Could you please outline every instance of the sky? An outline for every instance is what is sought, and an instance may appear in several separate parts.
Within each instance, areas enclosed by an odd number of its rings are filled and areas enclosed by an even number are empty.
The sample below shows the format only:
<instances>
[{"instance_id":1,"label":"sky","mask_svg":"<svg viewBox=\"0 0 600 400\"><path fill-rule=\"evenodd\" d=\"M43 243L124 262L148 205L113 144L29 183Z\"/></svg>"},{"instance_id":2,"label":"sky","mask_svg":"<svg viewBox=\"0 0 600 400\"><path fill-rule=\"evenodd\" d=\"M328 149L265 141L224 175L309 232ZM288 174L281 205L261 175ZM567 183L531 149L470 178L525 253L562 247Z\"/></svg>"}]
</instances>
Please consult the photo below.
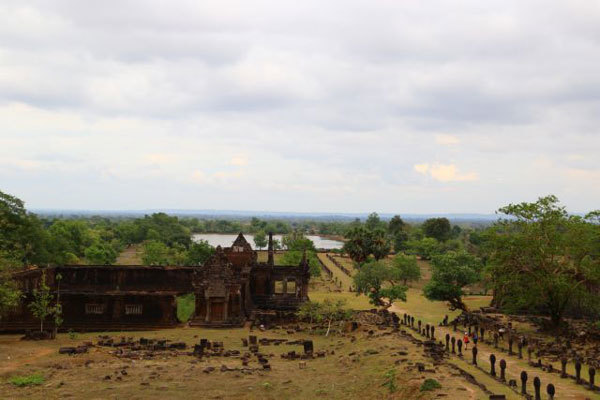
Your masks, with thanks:
<instances>
[{"instance_id":1,"label":"sky","mask_svg":"<svg viewBox=\"0 0 600 400\"><path fill-rule=\"evenodd\" d=\"M0 190L21 197L29 208L128 210L156 208L320 212L452 213L490 213L507 204L555 194L571 212L586 212L600 207L600 1L581 0L423 1L412 0L274 1L183 0L55 1L1 0L0 5Z\"/></svg>"}]
</instances>

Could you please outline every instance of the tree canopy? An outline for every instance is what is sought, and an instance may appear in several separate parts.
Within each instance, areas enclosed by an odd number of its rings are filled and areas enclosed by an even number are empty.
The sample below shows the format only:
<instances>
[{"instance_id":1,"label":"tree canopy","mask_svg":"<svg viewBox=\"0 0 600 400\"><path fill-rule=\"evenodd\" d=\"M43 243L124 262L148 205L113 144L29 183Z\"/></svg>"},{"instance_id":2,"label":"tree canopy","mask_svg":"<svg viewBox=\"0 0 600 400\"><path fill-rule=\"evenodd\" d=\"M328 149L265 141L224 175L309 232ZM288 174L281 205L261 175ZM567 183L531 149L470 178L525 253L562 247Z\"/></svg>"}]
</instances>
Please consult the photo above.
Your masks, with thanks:
<instances>
[{"instance_id":1,"label":"tree canopy","mask_svg":"<svg viewBox=\"0 0 600 400\"><path fill-rule=\"evenodd\" d=\"M489 229L486 240L486 249L490 265L496 304L508 311L534 310L549 315L553 326L558 326L569 307L578 307L583 313L598 315L598 302L596 292L600 279L600 260L599 255L600 227L597 223L593 223L596 213L591 213L585 217L569 215L554 195L539 198L536 202L513 204L500 208L499 212L506 216Z\"/></svg>"}]
</instances>

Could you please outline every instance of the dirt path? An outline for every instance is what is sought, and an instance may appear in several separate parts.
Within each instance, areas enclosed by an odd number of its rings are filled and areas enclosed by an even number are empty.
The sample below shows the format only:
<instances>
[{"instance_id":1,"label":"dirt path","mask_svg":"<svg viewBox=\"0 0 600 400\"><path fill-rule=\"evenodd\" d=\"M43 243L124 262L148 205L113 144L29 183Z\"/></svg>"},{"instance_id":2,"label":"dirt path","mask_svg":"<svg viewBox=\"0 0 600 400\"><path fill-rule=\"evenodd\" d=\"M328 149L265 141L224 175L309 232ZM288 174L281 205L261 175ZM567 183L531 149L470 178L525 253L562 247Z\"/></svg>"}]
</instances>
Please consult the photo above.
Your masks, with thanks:
<instances>
[{"instance_id":1,"label":"dirt path","mask_svg":"<svg viewBox=\"0 0 600 400\"><path fill-rule=\"evenodd\" d=\"M12 358L8 361L2 361L0 364L0 376L2 376L19 369L23 367L23 365L29 364L54 352L49 348L40 348L35 350L35 352L31 354L26 357L18 357Z\"/></svg>"},{"instance_id":2,"label":"dirt path","mask_svg":"<svg viewBox=\"0 0 600 400\"><path fill-rule=\"evenodd\" d=\"M557 393L556 398L581 400L593 398L600 398L600 395L595 395L581 386L576 384L570 379L561 379L558 374L545 372L540 369L529 366L526 360L526 355L523 360L519 360L517 356L510 356L497 350L491 346L480 342L478 345L478 365L488 372L490 368L489 358L491 354L496 354L496 369L498 376L500 370L499 363L502 358L507 362L506 375L506 380L515 379L520 387L520 375L521 371L526 371L529 378L527 383L528 393L533 394L533 380L536 376L540 378L542 385L542 398L547 398L546 391L546 385L550 383L554 384ZM454 337L458 340L463 336L460 331L453 332L452 327L435 326L435 336L437 340L444 340L446 334L450 334L450 337ZM470 364L472 359L472 343L467 352L463 352L464 356L462 360L457 356L452 356L452 360ZM405 313L410 314L410 310L402 309L396 303L388 310L401 316ZM435 321L423 321L424 323L437 324Z\"/></svg>"}]
</instances>

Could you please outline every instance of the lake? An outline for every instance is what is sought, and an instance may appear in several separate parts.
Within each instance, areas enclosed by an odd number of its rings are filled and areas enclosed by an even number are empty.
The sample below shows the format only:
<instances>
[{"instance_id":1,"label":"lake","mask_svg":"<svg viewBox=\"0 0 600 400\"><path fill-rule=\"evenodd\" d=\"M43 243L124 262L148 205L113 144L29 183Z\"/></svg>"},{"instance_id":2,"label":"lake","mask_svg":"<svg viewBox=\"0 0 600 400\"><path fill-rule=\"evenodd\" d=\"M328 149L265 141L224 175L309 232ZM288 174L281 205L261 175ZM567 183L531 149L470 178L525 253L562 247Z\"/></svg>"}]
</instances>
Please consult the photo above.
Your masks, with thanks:
<instances>
[{"instance_id":1,"label":"lake","mask_svg":"<svg viewBox=\"0 0 600 400\"><path fill-rule=\"evenodd\" d=\"M206 240L212 246L230 247L238 235L236 234L217 234L204 233L200 234L192 234L192 240L196 241L201 240ZM317 249L339 249L343 247L343 242L329 239L320 236L312 235L306 235L307 238L313 241ZM244 234L247 241L251 244L253 248L255 247L252 234ZM273 237L281 242L282 235L273 235Z\"/></svg>"}]
</instances>

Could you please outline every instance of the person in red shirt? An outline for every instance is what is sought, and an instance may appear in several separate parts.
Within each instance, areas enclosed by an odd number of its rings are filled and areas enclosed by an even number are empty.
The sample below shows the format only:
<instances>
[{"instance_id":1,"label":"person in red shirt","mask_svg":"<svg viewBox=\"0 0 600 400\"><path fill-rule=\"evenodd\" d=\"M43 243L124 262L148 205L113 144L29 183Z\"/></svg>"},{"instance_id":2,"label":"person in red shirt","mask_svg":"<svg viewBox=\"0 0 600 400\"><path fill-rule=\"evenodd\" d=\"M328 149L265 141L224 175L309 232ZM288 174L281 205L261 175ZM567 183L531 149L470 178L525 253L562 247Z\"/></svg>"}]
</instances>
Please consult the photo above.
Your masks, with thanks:
<instances>
[{"instance_id":1,"label":"person in red shirt","mask_svg":"<svg viewBox=\"0 0 600 400\"><path fill-rule=\"evenodd\" d=\"M465 350L467 350L469 342L469 337L467 332L464 333L463 341L465 346Z\"/></svg>"}]
</instances>

